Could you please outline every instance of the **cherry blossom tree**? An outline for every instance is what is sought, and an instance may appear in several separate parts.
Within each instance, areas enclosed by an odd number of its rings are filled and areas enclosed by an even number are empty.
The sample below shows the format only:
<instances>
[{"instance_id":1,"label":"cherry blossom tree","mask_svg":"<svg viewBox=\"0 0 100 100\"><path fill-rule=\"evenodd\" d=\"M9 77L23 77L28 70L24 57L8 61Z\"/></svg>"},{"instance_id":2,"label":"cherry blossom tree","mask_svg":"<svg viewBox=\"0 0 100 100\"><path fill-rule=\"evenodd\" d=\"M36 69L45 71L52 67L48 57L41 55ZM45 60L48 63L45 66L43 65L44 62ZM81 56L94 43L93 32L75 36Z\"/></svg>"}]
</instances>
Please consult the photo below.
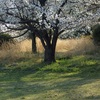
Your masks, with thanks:
<instances>
[{"instance_id":1,"label":"cherry blossom tree","mask_svg":"<svg viewBox=\"0 0 100 100\"><path fill-rule=\"evenodd\" d=\"M68 33L69 35L71 31L74 31L86 25L88 25L87 26L97 22L100 16L100 1L98 0L73 0L75 1L71 0L7 0L4 2L3 0L3 3L0 9L0 22L4 23L8 29L15 30L23 30L24 34L20 34L20 36L25 34L29 31L30 31L38 37L39 37L44 48L44 62L50 63L55 61L55 52L57 40L59 35L63 33L65 30L69 31Z\"/></svg>"}]
</instances>

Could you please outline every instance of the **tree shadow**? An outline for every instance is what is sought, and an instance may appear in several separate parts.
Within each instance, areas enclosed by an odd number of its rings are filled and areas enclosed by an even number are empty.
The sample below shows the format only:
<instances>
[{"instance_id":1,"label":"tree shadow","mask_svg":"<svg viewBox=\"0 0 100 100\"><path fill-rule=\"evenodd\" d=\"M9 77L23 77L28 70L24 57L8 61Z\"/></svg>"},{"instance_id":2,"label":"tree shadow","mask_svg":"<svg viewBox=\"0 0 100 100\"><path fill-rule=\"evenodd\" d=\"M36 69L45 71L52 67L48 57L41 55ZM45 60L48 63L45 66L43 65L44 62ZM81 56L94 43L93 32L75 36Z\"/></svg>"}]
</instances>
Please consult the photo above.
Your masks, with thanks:
<instances>
[{"instance_id":1,"label":"tree shadow","mask_svg":"<svg viewBox=\"0 0 100 100\"><path fill-rule=\"evenodd\" d=\"M41 68L46 65L45 63L41 62L42 63L33 64L33 65L26 68L17 67L11 68L5 68L4 64L2 69L0 69L1 76L0 74L0 81L20 81L21 78L31 74L39 73L38 72L40 69Z\"/></svg>"},{"instance_id":2,"label":"tree shadow","mask_svg":"<svg viewBox=\"0 0 100 100\"><path fill-rule=\"evenodd\" d=\"M85 98L81 93L74 91L77 89L82 86L89 84L91 84L94 82L95 82L100 79L100 74L98 74L100 71L100 64L98 63L92 63L88 65L85 66L80 64L79 61L80 59L80 61L84 58L78 58L74 60L72 60L68 63L71 63L71 65L68 65L66 58L62 59L65 60L64 62L60 61L58 63L59 66L66 66L66 71L61 70L61 72L47 71L41 71L41 67L42 68L48 65L42 62L36 63L24 69L21 69L20 67L12 69L4 69L0 70L0 88L1 86L0 93L0 98L3 100L15 98L20 98L24 99L24 96L33 95L46 94L48 90L49 91L55 91L61 93L65 93L67 96L71 94L71 96L68 96L71 98L72 95L77 95L72 98L74 98L73 100L77 97L79 100L80 98L87 99L100 99L100 96L90 96ZM50 74L51 73L55 74L58 76L49 79L45 79L46 76ZM73 72L75 71L70 69L74 69L74 67L77 67L78 69L78 73L76 70L75 74L69 74L71 73L75 73ZM29 76L29 79L25 78ZM64 74L65 75L60 75L60 74ZM79 97L78 95L79 93L80 95ZM71 59L69 58L68 58L69 60ZM48 98L48 93L47 96ZM62 97L63 98L64 94ZM60 60L62 60L61 58ZM6 91L6 95L5 93Z\"/></svg>"},{"instance_id":3,"label":"tree shadow","mask_svg":"<svg viewBox=\"0 0 100 100\"><path fill-rule=\"evenodd\" d=\"M90 96L85 98L85 99L89 99L90 100L91 99L96 100L100 100L100 95L96 96Z\"/></svg>"},{"instance_id":4,"label":"tree shadow","mask_svg":"<svg viewBox=\"0 0 100 100\"><path fill-rule=\"evenodd\" d=\"M14 98L18 98L28 95L42 93L44 89L44 86L41 84L38 83L43 80L42 78L44 74L42 72L42 76L40 75L38 75L38 73L39 69L45 65L44 63L36 63L38 64L34 64L28 68L22 69L20 67L12 69L0 69L0 88L1 86L0 93L0 98L1 100L5 100ZM28 75L32 75L30 74L34 75L31 77L36 77L36 79L35 80L31 79L33 80L23 81L22 79L23 77L27 77ZM23 97L22 99L24 99Z\"/></svg>"}]
</instances>

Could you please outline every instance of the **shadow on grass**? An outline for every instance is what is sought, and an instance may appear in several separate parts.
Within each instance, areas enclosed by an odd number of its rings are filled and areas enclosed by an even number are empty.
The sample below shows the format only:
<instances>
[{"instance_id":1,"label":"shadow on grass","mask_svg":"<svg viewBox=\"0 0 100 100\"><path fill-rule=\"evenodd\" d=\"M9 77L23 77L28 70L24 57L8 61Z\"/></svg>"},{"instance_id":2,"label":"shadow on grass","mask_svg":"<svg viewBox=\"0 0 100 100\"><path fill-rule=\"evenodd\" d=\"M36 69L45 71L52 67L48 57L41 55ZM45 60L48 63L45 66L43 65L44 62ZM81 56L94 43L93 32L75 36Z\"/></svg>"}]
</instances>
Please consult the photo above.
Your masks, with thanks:
<instances>
[{"instance_id":1,"label":"shadow on grass","mask_svg":"<svg viewBox=\"0 0 100 100\"><path fill-rule=\"evenodd\" d=\"M38 83L41 81L42 81L43 74L42 72L42 77L41 75L39 75L37 74L40 68L44 66L46 64L42 63L37 63L39 64L33 64L35 65L31 66L28 68L21 69L20 67L15 68L11 69L8 68L8 69L3 68L4 67L6 66L1 66L0 67L2 67L2 69L0 69L0 100L5 100L10 99L23 97L21 98L24 99L23 95L24 96L32 94L37 94L41 92L42 94L45 87L42 85ZM27 77L27 76L32 74L35 78L36 76L36 80L32 79L33 80L24 81L22 79L23 77ZM41 76L40 78L38 79L39 76Z\"/></svg>"},{"instance_id":2,"label":"shadow on grass","mask_svg":"<svg viewBox=\"0 0 100 100\"><path fill-rule=\"evenodd\" d=\"M96 100L100 100L100 95L96 96L91 96L84 98L87 100L88 99L89 100L93 99Z\"/></svg>"},{"instance_id":3,"label":"shadow on grass","mask_svg":"<svg viewBox=\"0 0 100 100\"><path fill-rule=\"evenodd\" d=\"M20 66L16 67L12 68L13 69L9 68L5 68L4 64L3 66L0 66L1 67L2 67L0 70L0 81L20 81L21 78L31 74L34 74L38 72L40 68L46 65L47 64L40 62L42 63L38 63L31 66L27 65L30 67L25 68L27 67L23 68L19 67Z\"/></svg>"},{"instance_id":4,"label":"shadow on grass","mask_svg":"<svg viewBox=\"0 0 100 100\"><path fill-rule=\"evenodd\" d=\"M75 97L79 99L79 98L90 99L100 99L100 96L90 96L86 97L86 98L82 96L82 92L80 92L81 91L77 92L75 90L81 86L91 84L100 79L100 65L99 60L94 61L93 59L86 59L82 56L73 58L64 59L66 58L58 60L58 62L54 63L53 63L50 65L48 65L44 63L36 63L32 65L27 65L30 66L25 68L17 67L16 67L12 69L1 69L0 72L0 88L1 86L0 93L0 100L3 100L17 98L25 99L26 96L31 95L36 95L40 96L40 94L47 94L48 91L54 91L61 93L68 93L67 96L70 95L69 97L70 99L72 94L74 95L75 94L76 96L72 97L75 99ZM78 97L79 92L81 94L81 98L79 95ZM45 96L48 97L49 94ZM54 94L51 92L53 96ZM68 97L64 96L67 98L68 100ZM51 96L54 98L56 97ZM43 99L42 96L41 98ZM51 98L50 96L49 98ZM37 98L35 99L37 100ZM63 96L62 97L63 99Z\"/></svg>"}]
</instances>

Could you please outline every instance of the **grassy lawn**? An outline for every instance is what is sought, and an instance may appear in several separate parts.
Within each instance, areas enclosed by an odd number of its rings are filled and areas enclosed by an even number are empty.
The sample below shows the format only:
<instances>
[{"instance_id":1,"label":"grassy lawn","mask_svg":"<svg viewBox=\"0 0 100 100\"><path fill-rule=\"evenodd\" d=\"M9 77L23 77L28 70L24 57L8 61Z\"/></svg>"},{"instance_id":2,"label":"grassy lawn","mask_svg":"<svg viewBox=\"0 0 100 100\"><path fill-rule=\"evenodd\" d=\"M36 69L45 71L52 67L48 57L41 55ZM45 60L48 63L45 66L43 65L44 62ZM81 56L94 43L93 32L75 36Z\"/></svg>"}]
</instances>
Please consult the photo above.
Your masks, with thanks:
<instances>
[{"instance_id":1,"label":"grassy lawn","mask_svg":"<svg viewBox=\"0 0 100 100\"><path fill-rule=\"evenodd\" d=\"M59 58L56 63L52 63L51 65L47 65L43 63L41 63L41 58L37 59L39 57L34 57L18 59L14 62L9 62L5 59L1 61L0 62L0 100L83 100L100 100L100 58L99 53L93 54L89 53L91 54L71 57Z\"/></svg>"}]
</instances>

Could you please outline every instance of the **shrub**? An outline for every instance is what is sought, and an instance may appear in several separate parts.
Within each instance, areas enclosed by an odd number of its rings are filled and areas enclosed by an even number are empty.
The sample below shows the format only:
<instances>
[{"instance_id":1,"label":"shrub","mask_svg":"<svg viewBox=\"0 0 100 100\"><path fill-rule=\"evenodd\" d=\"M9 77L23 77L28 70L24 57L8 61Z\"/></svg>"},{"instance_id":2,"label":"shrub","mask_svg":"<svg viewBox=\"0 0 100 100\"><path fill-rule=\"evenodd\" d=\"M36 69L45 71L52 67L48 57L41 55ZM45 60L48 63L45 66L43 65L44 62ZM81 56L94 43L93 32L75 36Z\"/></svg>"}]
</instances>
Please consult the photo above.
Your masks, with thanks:
<instances>
[{"instance_id":1,"label":"shrub","mask_svg":"<svg viewBox=\"0 0 100 100\"><path fill-rule=\"evenodd\" d=\"M93 38L94 42L96 45L100 45L100 24L96 24L98 25L93 26L92 31L93 29Z\"/></svg>"},{"instance_id":2,"label":"shrub","mask_svg":"<svg viewBox=\"0 0 100 100\"><path fill-rule=\"evenodd\" d=\"M8 34L0 33L0 45L1 47L3 43L6 42L10 42L14 43L14 42L10 35Z\"/></svg>"}]
</instances>

